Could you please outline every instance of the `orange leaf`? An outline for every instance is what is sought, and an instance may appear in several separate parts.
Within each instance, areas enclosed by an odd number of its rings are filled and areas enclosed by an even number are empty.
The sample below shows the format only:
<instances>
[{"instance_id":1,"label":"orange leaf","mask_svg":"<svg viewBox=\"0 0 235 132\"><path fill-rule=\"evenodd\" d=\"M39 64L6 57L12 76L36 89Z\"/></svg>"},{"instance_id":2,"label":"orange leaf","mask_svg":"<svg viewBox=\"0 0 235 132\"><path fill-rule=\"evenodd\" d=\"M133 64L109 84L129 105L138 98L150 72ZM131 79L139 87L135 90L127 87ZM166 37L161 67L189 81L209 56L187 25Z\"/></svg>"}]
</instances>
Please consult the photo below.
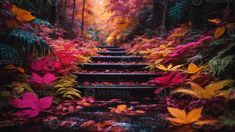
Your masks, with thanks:
<instances>
[{"instance_id":1,"label":"orange leaf","mask_svg":"<svg viewBox=\"0 0 235 132\"><path fill-rule=\"evenodd\" d=\"M23 67L17 67L16 70L21 73L25 73L25 71Z\"/></svg>"},{"instance_id":2,"label":"orange leaf","mask_svg":"<svg viewBox=\"0 0 235 132\"><path fill-rule=\"evenodd\" d=\"M168 107L168 110L170 113L174 118L167 118L167 120L168 120L174 125L184 125L193 123L197 121L201 118L202 108L200 108L194 109L187 114L186 115L186 111L184 110L182 110L175 108Z\"/></svg>"},{"instance_id":3,"label":"orange leaf","mask_svg":"<svg viewBox=\"0 0 235 132\"><path fill-rule=\"evenodd\" d=\"M175 71L181 67L182 67L182 65L178 65L174 66L171 64L165 67L164 65L159 64L155 67L163 71Z\"/></svg>"},{"instance_id":4,"label":"orange leaf","mask_svg":"<svg viewBox=\"0 0 235 132\"><path fill-rule=\"evenodd\" d=\"M170 114L176 118L180 119L181 120L186 120L187 119L186 116L186 111L184 110L182 110L175 108L168 107L168 112L169 110Z\"/></svg>"},{"instance_id":5,"label":"orange leaf","mask_svg":"<svg viewBox=\"0 0 235 132\"><path fill-rule=\"evenodd\" d=\"M221 26L217 28L215 32L215 38L217 39L221 37L225 32L226 28L225 26Z\"/></svg>"},{"instance_id":6,"label":"orange leaf","mask_svg":"<svg viewBox=\"0 0 235 132\"><path fill-rule=\"evenodd\" d=\"M202 108L196 108L198 109L194 109L188 113L187 117L187 121L189 122L193 122L198 121L201 116L202 110Z\"/></svg>"},{"instance_id":7,"label":"orange leaf","mask_svg":"<svg viewBox=\"0 0 235 132\"><path fill-rule=\"evenodd\" d=\"M195 74L199 72L203 69L203 65L202 67L199 67L193 63L190 63L187 70L187 73L191 74Z\"/></svg>"},{"instance_id":8,"label":"orange leaf","mask_svg":"<svg viewBox=\"0 0 235 132\"><path fill-rule=\"evenodd\" d=\"M18 6L13 5L11 12L16 16L17 20L21 21L22 22L28 22L33 20L37 17L35 17L32 15L31 14L31 13L23 9L16 7Z\"/></svg>"},{"instance_id":9,"label":"orange leaf","mask_svg":"<svg viewBox=\"0 0 235 132\"><path fill-rule=\"evenodd\" d=\"M117 110L122 111L126 109L127 109L127 105L118 105L117 108Z\"/></svg>"},{"instance_id":10,"label":"orange leaf","mask_svg":"<svg viewBox=\"0 0 235 132\"><path fill-rule=\"evenodd\" d=\"M214 24L218 24L222 22L221 21L219 18L215 18L213 19L208 19L208 21L214 23Z\"/></svg>"}]
</instances>

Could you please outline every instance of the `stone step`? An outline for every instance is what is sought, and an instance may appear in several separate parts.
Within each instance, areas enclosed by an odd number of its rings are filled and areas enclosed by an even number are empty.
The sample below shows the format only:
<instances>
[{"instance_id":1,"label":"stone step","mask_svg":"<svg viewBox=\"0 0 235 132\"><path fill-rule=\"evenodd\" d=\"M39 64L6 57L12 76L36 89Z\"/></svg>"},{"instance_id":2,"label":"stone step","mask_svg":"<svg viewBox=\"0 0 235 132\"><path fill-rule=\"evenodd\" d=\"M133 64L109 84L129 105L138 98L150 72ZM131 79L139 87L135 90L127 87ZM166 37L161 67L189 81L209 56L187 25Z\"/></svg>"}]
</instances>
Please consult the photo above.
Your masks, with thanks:
<instances>
[{"instance_id":1,"label":"stone step","mask_svg":"<svg viewBox=\"0 0 235 132\"><path fill-rule=\"evenodd\" d=\"M81 68L85 70L107 70L105 69L110 70L108 69L112 70L110 69L125 70L135 71L138 70L145 70L147 66L146 64L127 64L129 63L124 64L106 63L108 64L104 63L105 64L101 63L90 63L88 64L84 64L80 65Z\"/></svg>"},{"instance_id":2,"label":"stone step","mask_svg":"<svg viewBox=\"0 0 235 132\"><path fill-rule=\"evenodd\" d=\"M154 93L154 91L158 88L151 86L123 86L119 85L121 86L78 86L77 89L81 91L83 96L88 97L92 96L96 99L100 99L117 98L129 98L130 100L130 97L138 98L147 97L152 97L156 96Z\"/></svg>"},{"instance_id":3,"label":"stone step","mask_svg":"<svg viewBox=\"0 0 235 132\"><path fill-rule=\"evenodd\" d=\"M101 45L96 47L100 48L119 48L119 46L111 46L110 46Z\"/></svg>"},{"instance_id":4,"label":"stone step","mask_svg":"<svg viewBox=\"0 0 235 132\"><path fill-rule=\"evenodd\" d=\"M125 51L125 49L121 48L106 48L107 50L112 51Z\"/></svg>"},{"instance_id":5,"label":"stone step","mask_svg":"<svg viewBox=\"0 0 235 132\"><path fill-rule=\"evenodd\" d=\"M86 81L93 82L98 82L107 81L111 82L126 81L142 82L146 82L154 78L159 76L159 74L155 74L143 73L142 74L138 73L80 73L82 74L77 74L77 81L80 82Z\"/></svg>"},{"instance_id":6,"label":"stone step","mask_svg":"<svg viewBox=\"0 0 235 132\"><path fill-rule=\"evenodd\" d=\"M128 55L128 53L123 51L108 51L106 52L99 52L97 53L101 55L112 56L124 56Z\"/></svg>"},{"instance_id":7,"label":"stone step","mask_svg":"<svg viewBox=\"0 0 235 132\"><path fill-rule=\"evenodd\" d=\"M144 58L140 56L93 56L95 57L91 57L91 60L94 62L99 62L97 61L106 62L144 62Z\"/></svg>"}]
</instances>

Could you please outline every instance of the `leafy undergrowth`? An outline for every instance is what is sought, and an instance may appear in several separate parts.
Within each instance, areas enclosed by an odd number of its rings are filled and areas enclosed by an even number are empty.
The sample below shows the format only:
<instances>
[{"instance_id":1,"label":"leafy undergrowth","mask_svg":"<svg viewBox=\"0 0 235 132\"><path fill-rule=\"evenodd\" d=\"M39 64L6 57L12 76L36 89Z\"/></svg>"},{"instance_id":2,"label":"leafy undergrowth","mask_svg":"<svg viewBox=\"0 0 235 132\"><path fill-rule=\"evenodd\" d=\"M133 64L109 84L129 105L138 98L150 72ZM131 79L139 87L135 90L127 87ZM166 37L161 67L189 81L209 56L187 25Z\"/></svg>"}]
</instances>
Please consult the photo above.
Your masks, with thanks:
<instances>
[{"instance_id":1,"label":"leafy undergrowth","mask_svg":"<svg viewBox=\"0 0 235 132\"><path fill-rule=\"evenodd\" d=\"M209 20L213 26L214 23L214 28L209 31L205 31L201 33L192 34L190 25L182 25L175 29L165 38L150 38L144 35L138 37L133 41L122 46L125 48L130 49L128 51L136 55L144 55L148 62L148 67L151 71L160 72L164 72L163 76L151 80L150 82L161 87L154 92L156 95L164 93L164 98L162 98L166 103L170 115L166 118L173 126L186 125L190 124L196 126L214 128L226 126L229 121L232 125L231 119L227 119L225 111L229 111L230 114L234 109L233 105L234 103L234 78L235 80L234 71L234 42L230 35L225 32L234 27L234 23L232 23L217 21L218 19Z\"/></svg>"},{"instance_id":2,"label":"leafy undergrowth","mask_svg":"<svg viewBox=\"0 0 235 132\"><path fill-rule=\"evenodd\" d=\"M81 71L77 65L90 62L90 56L95 56L99 49L97 48L98 42L82 37L80 33L75 31L77 36L72 39L66 39L65 35L68 32L63 29L56 27L52 27L51 24L43 20L40 20L27 11L7 2L1 2L1 12L8 12L5 17L2 13L0 16L4 23L5 28L1 28L1 32L3 29L7 39L1 40L1 60L6 60L5 65L1 65L0 78L1 87L0 94L1 103L0 105L1 111L0 116L2 121L14 122L18 120L30 121L31 119L46 115L52 114L48 109L53 108L55 104L62 102L69 99L73 100L77 100L81 99L81 92L76 89L77 83L75 74ZM9 43L11 43L11 48L5 48ZM2 45L2 40L3 42L8 44ZM38 23L34 21L40 21Z\"/></svg>"}]
</instances>

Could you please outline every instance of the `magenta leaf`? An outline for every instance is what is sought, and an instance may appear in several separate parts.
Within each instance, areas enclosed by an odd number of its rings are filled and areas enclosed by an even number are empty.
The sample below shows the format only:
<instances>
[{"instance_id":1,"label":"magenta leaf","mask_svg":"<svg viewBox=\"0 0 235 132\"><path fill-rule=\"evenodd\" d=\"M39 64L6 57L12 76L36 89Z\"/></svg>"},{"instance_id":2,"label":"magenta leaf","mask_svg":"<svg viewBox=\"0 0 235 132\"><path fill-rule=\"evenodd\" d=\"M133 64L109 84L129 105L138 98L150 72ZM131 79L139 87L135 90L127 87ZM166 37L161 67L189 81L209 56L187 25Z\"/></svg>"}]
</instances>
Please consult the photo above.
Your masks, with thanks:
<instances>
[{"instance_id":1,"label":"magenta leaf","mask_svg":"<svg viewBox=\"0 0 235 132\"><path fill-rule=\"evenodd\" d=\"M167 56L163 61L163 63L167 64L168 63L181 64L183 60L184 62L185 60L185 59L189 58L195 55L198 51L200 47L204 42L210 41L214 38L211 36L203 36L203 37L198 40L199 41L192 42L182 45L177 46L171 53L167 55Z\"/></svg>"},{"instance_id":2,"label":"magenta leaf","mask_svg":"<svg viewBox=\"0 0 235 132\"><path fill-rule=\"evenodd\" d=\"M39 113L44 111L49 108L52 104L52 97L50 96L39 99L35 93L27 93L29 92L25 93L24 94L22 99L13 99L8 102L14 107L20 109L22 109L12 115L19 117L30 118L36 117Z\"/></svg>"},{"instance_id":3,"label":"magenta leaf","mask_svg":"<svg viewBox=\"0 0 235 132\"><path fill-rule=\"evenodd\" d=\"M16 111L13 115L17 117L23 117L32 118L36 117L39 113L39 111L31 109L26 109L28 110L21 110L17 112Z\"/></svg>"},{"instance_id":4,"label":"magenta leaf","mask_svg":"<svg viewBox=\"0 0 235 132\"><path fill-rule=\"evenodd\" d=\"M50 107L52 104L52 102L53 98L51 97L43 97L45 98L41 98L39 102L38 107L41 109L39 110L44 110L50 108Z\"/></svg>"},{"instance_id":5,"label":"magenta leaf","mask_svg":"<svg viewBox=\"0 0 235 132\"><path fill-rule=\"evenodd\" d=\"M43 77L42 77L35 73L32 73L32 81L38 84L43 85L50 85L58 78L56 76L50 73L45 74Z\"/></svg>"},{"instance_id":6,"label":"magenta leaf","mask_svg":"<svg viewBox=\"0 0 235 132\"><path fill-rule=\"evenodd\" d=\"M161 77L156 78L150 81L150 83L156 84L162 87L179 85L185 82L188 76L186 75L181 74L183 73L175 73L173 72L168 75Z\"/></svg>"}]
</instances>

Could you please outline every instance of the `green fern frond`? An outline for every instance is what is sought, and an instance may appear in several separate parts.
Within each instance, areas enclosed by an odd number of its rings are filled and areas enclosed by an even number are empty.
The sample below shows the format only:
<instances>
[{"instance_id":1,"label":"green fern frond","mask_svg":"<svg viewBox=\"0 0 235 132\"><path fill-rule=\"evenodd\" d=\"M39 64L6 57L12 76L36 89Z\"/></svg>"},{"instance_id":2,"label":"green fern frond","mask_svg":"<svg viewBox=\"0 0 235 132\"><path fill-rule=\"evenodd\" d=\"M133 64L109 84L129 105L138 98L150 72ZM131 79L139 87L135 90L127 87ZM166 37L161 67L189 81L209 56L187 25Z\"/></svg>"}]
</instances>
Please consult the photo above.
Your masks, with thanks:
<instances>
[{"instance_id":1,"label":"green fern frond","mask_svg":"<svg viewBox=\"0 0 235 132\"><path fill-rule=\"evenodd\" d=\"M210 71L208 71L212 74L211 75L215 77L218 76L222 75L225 71L229 65L233 63L235 56L233 55L229 55L231 56L227 56L222 58L214 58L211 60L210 60L208 65L210 66Z\"/></svg>"},{"instance_id":2,"label":"green fern frond","mask_svg":"<svg viewBox=\"0 0 235 132\"><path fill-rule=\"evenodd\" d=\"M15 29L10 32L9 37L8 39L13 43L13 47L17 48L15 49L20 49L22 53L26 53L31 54L38 57L39 56L49 55L53 53L52 48L43 40L37 36L29 32L23 30L17 29Z\"/></svg>"},{"instance_id":3,"label":"green fern frond","mask_svg":"<svg viewBox=\"0 0 235 132\"><path fill-rule=\"evenodd\" d=\"M182 20L186 13L186 8L187 10L186 6L187 8L188 2L185 0L184 0L180 2L176 2L174 6L170 7L168 13L168 17L170 21L171 24L174 25L179 24Z\"/></svg>"},{"instance_id":4,"label":"green fern frond","mask_svg":"<svg viewBox=\"0 0 235 132\"><path fill-rule=\"evenodd\" d=\"M35 19L31 22L39 25L44 25L50 27L52 27L52 25L47 21L37 18Z\"/></svg>"},{"instance_id":5,"label":"green fern frond","mask_svg":"<svg viewBox=\"0 0 235 132\"><path fill-rule=\"evenodd\" d=\"M2 43L0 43L0 65L3 64L17 64L21 63L20 55L18 53L15 49L11 47L6 44Z\"/></svg>"}]
</instances>

